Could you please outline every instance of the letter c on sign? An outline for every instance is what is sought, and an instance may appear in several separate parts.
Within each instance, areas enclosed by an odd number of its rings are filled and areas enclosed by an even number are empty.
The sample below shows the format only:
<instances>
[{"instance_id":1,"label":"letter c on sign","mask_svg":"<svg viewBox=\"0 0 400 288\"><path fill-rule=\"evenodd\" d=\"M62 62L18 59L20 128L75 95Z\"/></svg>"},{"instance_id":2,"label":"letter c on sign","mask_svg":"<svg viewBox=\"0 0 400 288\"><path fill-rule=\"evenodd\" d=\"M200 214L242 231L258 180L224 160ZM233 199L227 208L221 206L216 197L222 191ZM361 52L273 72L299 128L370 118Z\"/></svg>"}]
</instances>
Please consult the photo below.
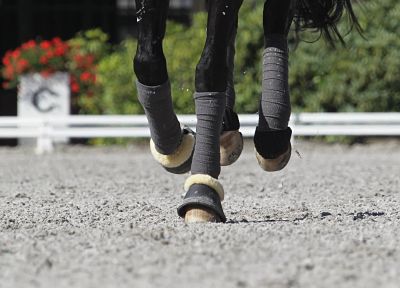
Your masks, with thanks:
<instances>
[{"instance_id":1,"label":"letter c on sign","mask_svg":"<svg viewBox=\"0 0 400 288\"><path fill-rule=\"evenodd\" d=\"M46 87L42 87L37 90L34 93L31 100L34 107L39 111L43 113L47 113L53 110L57 107L57 105L53 103L51 103L50 98L60 97L59 96L56 92L55 92L51 90Z\"/></svg>"}]
</instances>

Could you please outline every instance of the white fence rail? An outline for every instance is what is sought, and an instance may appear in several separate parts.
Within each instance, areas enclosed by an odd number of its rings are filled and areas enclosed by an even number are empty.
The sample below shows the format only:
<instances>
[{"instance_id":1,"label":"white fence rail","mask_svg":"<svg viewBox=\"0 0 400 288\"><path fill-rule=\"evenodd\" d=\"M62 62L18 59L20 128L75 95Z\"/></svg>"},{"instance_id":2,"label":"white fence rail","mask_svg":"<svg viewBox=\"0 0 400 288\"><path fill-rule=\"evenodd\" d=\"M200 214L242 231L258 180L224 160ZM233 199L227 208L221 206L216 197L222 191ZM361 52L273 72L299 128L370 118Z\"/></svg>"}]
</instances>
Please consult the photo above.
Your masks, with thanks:
<instances>
[{"instance_id":1,"label":"white fence rail","mask_svg":"<svg viewBox=\"0 0 400 288\"><path fill-rule=\"evenodd\" d=\"M90 116L82 115L74 115L66 117L53 117L40 119L36 118L0 117L0 138L32 138L37 139L37 153L52 152L54 140L58 138L126 138L149 137L150 135L147 121L144 115L129 116L113 115ZM336 135L361 136L400 136L400 113L301 113L292 115L290 126L292 127L294 136L313 136ZM241 126L241 131L245 137L252 137L258 120L258 115L239 115ZM196 119L195 115L178 115L179 120L190 127L195 129Z\"/></svg>"}]
</instances>

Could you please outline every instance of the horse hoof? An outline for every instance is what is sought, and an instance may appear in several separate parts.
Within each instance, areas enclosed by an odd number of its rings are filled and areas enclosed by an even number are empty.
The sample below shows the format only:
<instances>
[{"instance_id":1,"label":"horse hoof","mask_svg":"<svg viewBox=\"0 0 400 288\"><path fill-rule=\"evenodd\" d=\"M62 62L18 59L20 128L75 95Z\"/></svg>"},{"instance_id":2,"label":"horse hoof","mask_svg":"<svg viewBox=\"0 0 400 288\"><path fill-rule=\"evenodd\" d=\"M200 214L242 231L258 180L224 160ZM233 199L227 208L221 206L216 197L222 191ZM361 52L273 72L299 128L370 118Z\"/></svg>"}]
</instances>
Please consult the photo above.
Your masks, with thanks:
<instances>
[{"instance_id":1,"label":"horse hoof","mask_svg":"<svg viewBox=\"0 0 400 288\"><path fill-rule=\"evenodd\" d=\"M281 170L287 165L291 157L291 151L292 149L290 143L289 146L286 152L285 152L279 156L273 159L267 159L263 157L255 150L256 152L256 157L259 164L261 168L265 171L269 172L273 172Z\"/></svg>"},{"instance_id":2,"label":"horse hoof","mask_svg":"<svg viewBox=\"0 0 400 288\"><path fill-rule=\"evenodd\" d=\"M257 127L255 132L254 139L256 157L261 168L266 171L271 172L282 170L288 163L290 159L292 150L290 141L292 133L290 126L283 130L279 130L263 131Z\"/></svg>"},{"instance_id":3,"label":"horse hoof","mask_svg":"<svg viewBox=\"0 0 400 288\"><path fill-rule=\"evenodd\" d=\"M154 143L151 138L150 143L150 149L153 156L156 161L165 169L169 172L175 174L183 174L189 172L191 168L192 159L194 151L195 143L195 132L188 127L184 127L182 131L182 140L175 152L169 155L165 155L158 152Z\"/></svg>"},{"instance_id":4,"label":"horse hoof","mask_svg":"<svg viewBox=\"0 0 400 288\"><path fill-rule=\"evenodd\" d=\"M219 217L210 209L204 208L191 208L186 211L185 216L185 223L189 224L194 223L216 223L221 221Z\"/></svg>"},{"instance_id":5,"label":"horse hoof","mask_svg":"<svg viewBox=\"0 0 400 288\"><path fill-rule=\"evenodd\" d=\"M226 218L222 208L221 202L224 197L224 193L222 185L215 179L208 175L197 174L189 177L185 183L185 191L187 191L182 205L179 206L177 210L179 216L185 219L185 223L225 222Z\"/></svg>"},{"instance_id":6,"label":"horse hoof","mask_svg":"<svg viewBox=\"0 0 400 288\"><path fill-rule=\"evenodd\" d=\"M241 154L243 149L243 139L242 134L238 131L225 131L220 137L220 166L227 166L232 164L237 161Z\"/></svg>"}]
</instances>

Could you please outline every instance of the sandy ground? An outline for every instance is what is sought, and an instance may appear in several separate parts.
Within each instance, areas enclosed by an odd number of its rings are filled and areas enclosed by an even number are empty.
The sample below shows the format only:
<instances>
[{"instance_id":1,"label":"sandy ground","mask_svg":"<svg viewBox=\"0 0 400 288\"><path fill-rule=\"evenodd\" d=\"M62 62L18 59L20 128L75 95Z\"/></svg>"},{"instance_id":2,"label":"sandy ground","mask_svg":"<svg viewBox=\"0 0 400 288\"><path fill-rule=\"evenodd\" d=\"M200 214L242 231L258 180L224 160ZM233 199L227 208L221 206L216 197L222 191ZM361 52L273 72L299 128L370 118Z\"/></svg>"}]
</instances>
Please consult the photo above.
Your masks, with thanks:
<instances>
[{"instance_id":1,"label":"sandy ground","mask_svg":"<svg viewBox=\"0 0 400 288\"><path fill-rule=\"evenodd\" d=\"M186 225L177 217L176 208L181 201L182 187L185 177L169 175L154 163L147 150L139 147L99 149L89 148L63 148L54 154L40 157L25 149L0 149L0 287L260 287L400 287L400 142L391 142L364 146L334 146L299 143L288 168L281 172L266 175L258 166L249 144L241 158L234 166L223 169L221 180L226 190L226 199L223 204L228 220L227 224Z\"/></svg>"}]
</instances>

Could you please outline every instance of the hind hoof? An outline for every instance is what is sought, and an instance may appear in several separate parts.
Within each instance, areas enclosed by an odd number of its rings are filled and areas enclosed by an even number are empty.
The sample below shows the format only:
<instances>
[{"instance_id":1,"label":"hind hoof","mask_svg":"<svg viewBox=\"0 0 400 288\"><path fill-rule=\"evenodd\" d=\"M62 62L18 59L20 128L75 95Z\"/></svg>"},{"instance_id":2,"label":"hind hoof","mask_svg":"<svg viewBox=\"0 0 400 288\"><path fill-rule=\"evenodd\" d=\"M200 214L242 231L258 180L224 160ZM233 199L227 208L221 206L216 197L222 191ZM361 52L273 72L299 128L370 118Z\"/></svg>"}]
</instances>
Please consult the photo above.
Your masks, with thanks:
<instances>
[{"instance_id":1,"label":"hind hoof","mask_svg":"<svg viewBox=\"0 0 400 288\"><path fill-rule=\"evenodd\" d=\"M243 139L242 134L238 131L225 131L220 137L220 166L228 166L232 164L237 161L241 154L243 149Z\"/></svg>"},{"instance_id":2,"label":"hind hoof","mask_svg":"<svg viewBox=\"0 0 400 288\"><path fill-rule=\"evenodd\" d=\"M288 150L279 156L273 159L269 159L263 158L256 150L256 156L258 163L263 170L268 172L272 172L279 171L286 167L291 157L291 145L289 144Z\"/></svg>"},{"instance_id":3,"label":"hind hoof","mask_svg":"<svg viewBox=\"0 0 400 288\"><path fill-rule=\"evenodd\" d=\"M282 170L288 163L290 159L292 150L290 141L292 133L290 126L283 130L261 131L258 126L255 131L254 140L256 156L258 162L261 168L266 171L271 172Z\"/></svg>"}]
</instances>

